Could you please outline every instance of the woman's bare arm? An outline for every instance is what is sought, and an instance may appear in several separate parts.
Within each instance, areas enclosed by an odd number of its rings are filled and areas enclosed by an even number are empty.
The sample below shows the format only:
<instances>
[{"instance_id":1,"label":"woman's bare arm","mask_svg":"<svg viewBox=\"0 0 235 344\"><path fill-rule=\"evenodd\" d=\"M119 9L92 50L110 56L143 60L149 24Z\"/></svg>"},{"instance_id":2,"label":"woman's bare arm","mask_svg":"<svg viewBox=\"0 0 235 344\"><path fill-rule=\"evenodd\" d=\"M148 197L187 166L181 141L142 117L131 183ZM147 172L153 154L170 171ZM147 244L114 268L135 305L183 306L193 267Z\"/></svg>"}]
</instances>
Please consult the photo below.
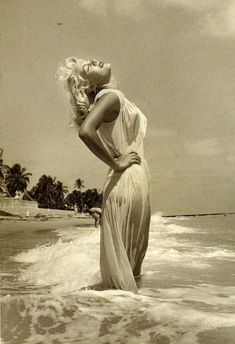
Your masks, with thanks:
<instances>
[{"instance_id":1,"label":"woman's bare arm","mask_svg":"<svg viewBox=\"0 0 235 344\"><path fill-rule=\"evenodd\" d=\"M96 104L90 112L84 121L80 128L79 132L79 136L86 145L95 155L112 168L116 168L116 162L114 158L108 150L104 145L97 134L97 130L103 122L104 123L110 121L110 113L113 118L113 113L115 113L117 117L119 111L120 105L118 97L116 94L110 92L102 97Z\"/></svg>"},{"instance_id":2,"label":"woman's bare arm","mask_svg":"<svg viewBox=\"0 0 235 344\"><path fill-rule=\"evenodd\" d=\"M102 142L97 133L97 129L99 128L102 123L106 123L114 120L117 118L120 108L120 102L118 96L111 92L102 96L88 115L81 126L79 132L79 136L89 149L100 159L112 168L119 171L125 170L128 167L134 163L140 163L140 159L137 154L132 152L124 156L117 158L113 156Z\"/></svg>"}]
</instances>

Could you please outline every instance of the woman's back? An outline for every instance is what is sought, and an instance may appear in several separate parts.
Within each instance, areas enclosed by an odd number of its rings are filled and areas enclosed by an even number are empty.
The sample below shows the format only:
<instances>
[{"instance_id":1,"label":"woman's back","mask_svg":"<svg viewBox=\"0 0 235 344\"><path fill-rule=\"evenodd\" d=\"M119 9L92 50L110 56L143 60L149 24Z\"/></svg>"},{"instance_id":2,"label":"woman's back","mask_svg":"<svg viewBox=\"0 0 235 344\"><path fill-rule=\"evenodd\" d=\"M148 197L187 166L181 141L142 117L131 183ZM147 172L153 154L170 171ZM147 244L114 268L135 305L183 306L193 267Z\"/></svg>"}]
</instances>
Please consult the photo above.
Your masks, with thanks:
<instances>
[{"instance_id":1,"label":"woman's back","mask_svg":"<svg viewBox=\"0 0 235 344\"><path fill-rule=\"evenodd\" d=\"M117 156L128 152L132 150L137 152L141 156L143 156L143 139L145 135L147 122L146 118L137 106L126 99L124 95L121 91L114 89L103 89L98 93L96 97L95 102L99 100L104 94L108 93L113 92L118 95L120 102L120 110L116 120L108 123L104 123L100 126L98 131L101 139L112 153L113 153Z\"/></svg>"}]
</instances>

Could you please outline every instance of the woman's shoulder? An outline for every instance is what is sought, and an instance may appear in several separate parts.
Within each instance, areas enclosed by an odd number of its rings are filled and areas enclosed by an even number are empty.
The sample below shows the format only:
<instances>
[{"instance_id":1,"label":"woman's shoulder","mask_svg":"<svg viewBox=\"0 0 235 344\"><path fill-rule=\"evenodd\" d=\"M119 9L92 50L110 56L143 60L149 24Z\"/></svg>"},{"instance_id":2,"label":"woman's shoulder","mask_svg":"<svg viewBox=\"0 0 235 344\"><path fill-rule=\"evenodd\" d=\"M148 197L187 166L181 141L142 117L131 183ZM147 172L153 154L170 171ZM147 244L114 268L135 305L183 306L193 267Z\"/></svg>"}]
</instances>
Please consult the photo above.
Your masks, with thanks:
<instances>
[{"instance_id":1,"label":"woman's shoulder","mask_svg":"<svg viewBox=\"0 0 235 344\"><path fill-rule=\"evenodd\" d=\"M106 94L115 94L120 97L124 96L123 95L123 94L119 89L107 88L103 88L105 89L101 89L97 94L95 98L95 102L99 100L100 98Z\"/></svg>"},{"instance_id":2,"label":"woman's shoulder","mask_svg":"<svg viewBox=\"0 0 235 344\"><path fill-rule=\"evenodd\" d=\"M95 98L94 103L94 104L101 101L109 103L111 106L111 104L115 105L116 104L120 104L121 102L121 96L118 91L119 90L109 89L103 89L99 91Z\"/></svg>"},{"instance_id":3,"label":"woman's shoulder","mask_svg":"<svg viewBox=\"0 0 235 344\"><path fill-rule=\"evenodd\" d=\"M94 107L98 109L98 106L103 111L105 112L107 117L105 121L105 123L111 122L116 119L119 113L121 108L121 104L120 97L117 92L112 92L115 90L111 89L104 89L99 92L95 98Z\"/></svg>"}]
</instances>

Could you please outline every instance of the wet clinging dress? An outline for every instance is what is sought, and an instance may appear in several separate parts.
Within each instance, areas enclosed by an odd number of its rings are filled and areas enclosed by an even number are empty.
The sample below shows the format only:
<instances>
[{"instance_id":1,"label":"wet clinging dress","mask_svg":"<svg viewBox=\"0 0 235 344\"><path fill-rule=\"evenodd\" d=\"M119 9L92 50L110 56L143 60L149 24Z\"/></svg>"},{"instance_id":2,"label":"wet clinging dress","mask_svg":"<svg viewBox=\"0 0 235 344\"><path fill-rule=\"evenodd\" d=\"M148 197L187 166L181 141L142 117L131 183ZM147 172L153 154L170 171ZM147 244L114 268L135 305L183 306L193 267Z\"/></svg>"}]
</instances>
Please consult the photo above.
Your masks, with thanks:
<instances>
[{"instance_id":1,"label":"wet clinging dress","mask_svg":"<svg viewBox=\"0 0 235 344\"><path fill-rule=\"evenodd\" d=\"M98 133L102 141L114 156L133 151L137 152L141 158L141 165L134 164L122 172L117 172L110 168L104 185L101 224L100 265L103 282L105 287L110 288L121 289L136 292L137 288L134 276L140 275L141 265L147 249L148 241L150 218L149 187L149 174L148 167L143 155L143 141L146 130L147 120L140 110L132 103L127 100L121 91L117 90L104 89L97 94L95 101L106 93L113 92L117 94L120 100L120 111L116 120L110 123L103 123L99 128Z\"/></svg>"}]
</instances>

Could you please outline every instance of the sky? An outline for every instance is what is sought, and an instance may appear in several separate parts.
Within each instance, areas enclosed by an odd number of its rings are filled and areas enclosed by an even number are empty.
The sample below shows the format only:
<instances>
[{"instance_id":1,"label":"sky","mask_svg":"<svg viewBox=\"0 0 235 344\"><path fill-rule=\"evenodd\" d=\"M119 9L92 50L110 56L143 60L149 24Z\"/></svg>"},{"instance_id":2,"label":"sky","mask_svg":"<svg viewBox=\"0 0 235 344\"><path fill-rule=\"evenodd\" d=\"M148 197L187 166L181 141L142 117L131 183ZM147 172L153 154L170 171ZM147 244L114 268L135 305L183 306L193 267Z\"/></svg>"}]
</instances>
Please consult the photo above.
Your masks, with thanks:
<instances>
[{"instance_id":1,"label":"sky","mask_svg":"<svg viewBox=\"0 0 235 344\"><path fill-rule=\"evenodd\" d=\"M36 0L1 0L1 92L0 145L4 150L4 162L9 165L19 163L33 174L29 188L36 184L42 174L52 175L65 184L71 192L76 178L83 179L86 187L102 188L108 167L92 155L78 136L76 130L69 126L69 110L68 99L61 84L55 78L56 70L66 57L96 58L111 63L112 72L124 94L139 107L148 119L148 128L145 140L145 154L151 170L151 195L152 211L167 214L178 214L228 212L235 212L235 25L235 0Z\"/></svg>"}]
</instances>

